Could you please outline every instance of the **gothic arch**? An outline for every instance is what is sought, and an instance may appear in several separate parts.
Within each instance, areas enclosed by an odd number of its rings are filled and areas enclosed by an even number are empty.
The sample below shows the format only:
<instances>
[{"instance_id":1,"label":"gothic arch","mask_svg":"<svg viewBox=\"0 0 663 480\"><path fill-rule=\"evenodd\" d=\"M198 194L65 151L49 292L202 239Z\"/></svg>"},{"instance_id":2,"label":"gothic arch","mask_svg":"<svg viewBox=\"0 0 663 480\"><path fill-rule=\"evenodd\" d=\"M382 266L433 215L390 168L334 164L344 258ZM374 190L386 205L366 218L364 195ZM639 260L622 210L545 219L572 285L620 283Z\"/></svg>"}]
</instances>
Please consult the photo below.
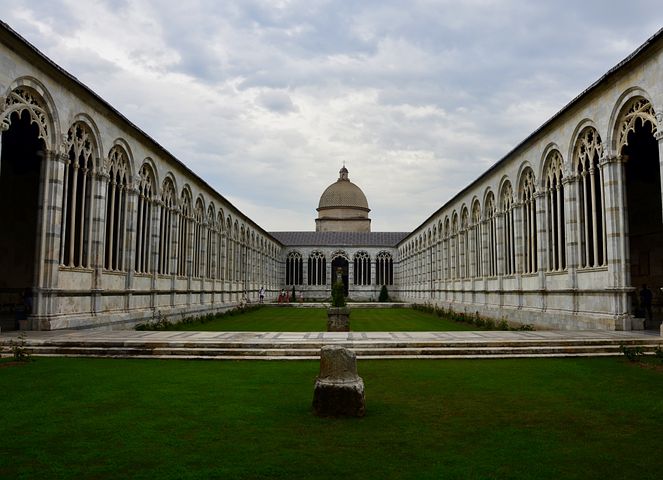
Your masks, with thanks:
<instances>
[{"instance_id":1,"label":"gothic arch","mask_svg":"<svg viewBox=\"0 0 663 480\"><path fill-rule=\"evenodd\" d=\"M36 78L28 76L16 78L9 86L4 97L0 98L0 130L5 130L11 122L10 117L15 111L20 116L23 111L28 111L32 123L36 124L39 130L39 138L43 140L47 149L56 150L61 139L60 135L61 129L58 113L53 99L46 87Z\"/></svg>"},{"instance_id":2,"label":"gothic arch","mask_svg":"<svg viewBox=\"0 0 663 480\"><path fill-rule=\"evenodd\" d=\"M111 149L109 151L109 157L114 150L121 149L125 155L126 161L126 172L129 179L133 178L134 172L136 172L134 159L129 145L123 138L118 138L113 141ZM108 168L108 164L104 166ZM108 170L105 171L108 173Z\"/></svg>"},{"instance_id":3,"label":"gothic arch","mask_svg":"<svg viewBox=\"0 0 663 480\"><path fill-rule=\"evenodd\" d=\"M575 153L576 146L580 137L586 129L591 128L597 132L602 139L604 135L600 135L599 129L594 121L588 118L586 118L578 122L571 136L571 140L568 146L566 157L564 157L568 159L570 169L573 170L575 169L575 165L574 161Z\"/></svg>"},{"instance_id":4,"label":"gothic arch","mask_svg":"<svg viewBox=\"0 0 663 480\"><path fill-rule=\"evenodd\" d=\"M96 148L95 169L97 172L101 171L101 158L102 154L105 150L102 143L102 138L97 125L93 118L87 114L83 113L76 114L72 121L72 126L78 122L79 122L85 125L90 130L91 138Z\"/></svg>"},{"instance_id":5,"label":"gothic arch","mask_svg":"<svg viewBox=\"0 0 663 480\"><path fill-rule=\"evenodd\" d=\"M537 190L543 188L546 180L546 175L550 162L554 160L555 155L556 153L561 161L561 170L564 174L567 162L565 162L561 150L556 143L550 142L543 150L539 163L539 169L538 176L539 182Z\"/></svg>"},{"instance_id":6,"label":"gothic arch","mask_svg":"<svg viewBox=\"0 0 663 480\"><path fill-rule=\"evenodd\" d=\"M656 111L651 96L642 88L636 86L625 90L616 102L610 117L609 126L609 135L606 139L606 145L609 145L612 152L619 154L626 141L629 131L632 131L637 118L642 119L643 123L649 119L654 129L652 133L656 131L657 122L655 116ZM629 121L624 124L624 120L628 115ZM649 110L644 102L649 103Z\"/></svg>"}]
</instances>

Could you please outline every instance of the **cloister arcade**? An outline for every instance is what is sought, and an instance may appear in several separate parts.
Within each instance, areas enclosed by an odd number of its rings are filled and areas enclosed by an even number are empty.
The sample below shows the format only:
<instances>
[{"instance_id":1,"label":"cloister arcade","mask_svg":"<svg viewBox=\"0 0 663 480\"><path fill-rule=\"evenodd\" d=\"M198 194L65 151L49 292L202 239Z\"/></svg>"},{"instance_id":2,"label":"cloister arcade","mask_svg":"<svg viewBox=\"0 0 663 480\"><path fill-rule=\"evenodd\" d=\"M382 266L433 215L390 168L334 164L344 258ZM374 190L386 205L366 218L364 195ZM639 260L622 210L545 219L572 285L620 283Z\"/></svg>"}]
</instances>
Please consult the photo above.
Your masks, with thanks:
<instances>
[{"instance_id":1,"label":"cloister arcade","mask_svg":"<svg viewBox=\"0 0 663 480\"><path fill-rule=\"evenodd\" d=\"M301 290L308 299L327 299L338 271L352 300L376 300L382 285L388 285L390 298L555 328L627 329L657 326L663 314L663 199L661 188L663 149L663 29L625 60L617 65L411 232L371 232L367 200L360 188L348 180L346 167L341 168L338 184L321 197L322 213L361 209L364 228L301 232L266 232L115 109L0 22L0 220L0 328L9 315L13 327L13 306L20 302L28 310L29 329L100 327L121 328L158 316L178 318L221 311L238 305L243 299L256 300L261 286L266 288L268 299L284 288ZM645 284L654 292L654 315L643 325L638 291ZM338 206L336 196L350 203ZM328 218L328 226L343 218Z\"/></svg>"},{"instance_id":2,"label":"cloister arcade","mask_svg":"<svg viewBox=\"0 0 663 480\"><path fill-rule=\"evenodd\" d=\"M655 291L655 317L660 315L660 289L663 285L663 223L660 161L663 150L663 136L657 127L663 119L654 106L656 97L641 88L629 88L619 93L608 118L584 117L585 112L597 109L593 102L607 102L606 98L595 99L578 108L580 120L572 126L567 119L555 119L539 131L439 210L399 244L401 297L412 301L427 302L498 318L504 317L550 326L631 329L639 306L638 290L645 284Z\"/></svg>"},{"instance_id":3,"label":"cloister arcade","mask_svg":"<svg viewBox=\"0 0 663 480\"><path fill-rule=\"evenodd\" d=\"M238 303L244 295L254 300L261 285L274 292L280 284L280 244L139 131L126 124L115 125L77 96L53 97L46 86L34 76L24 75L9 82L0 101L2 137L0 167L0 209L4 224L13 226L0 235L0 305L12 305L22 296L33 330L86 326L116 326L124 322L133 323L154 316L192 315L222 310Z\"/></svg>"}]
</instances>

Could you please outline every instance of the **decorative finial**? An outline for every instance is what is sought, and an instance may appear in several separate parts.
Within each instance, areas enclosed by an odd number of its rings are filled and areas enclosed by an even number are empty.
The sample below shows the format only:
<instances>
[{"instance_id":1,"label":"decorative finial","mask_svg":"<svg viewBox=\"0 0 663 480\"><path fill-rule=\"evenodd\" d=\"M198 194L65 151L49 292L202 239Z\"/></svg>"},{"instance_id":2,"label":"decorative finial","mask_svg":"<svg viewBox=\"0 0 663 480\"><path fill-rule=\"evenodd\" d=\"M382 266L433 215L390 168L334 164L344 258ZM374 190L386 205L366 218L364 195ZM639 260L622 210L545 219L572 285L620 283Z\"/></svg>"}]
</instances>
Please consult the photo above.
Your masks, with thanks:
<instances>
[{"instance_id":1,"label":"decorative finial","mask_svg":"<svg viewBox=\"0 0 663 480\"><path fill-rule=\"evenodd\" d=\"M348 181L349 180L348 175L348 171L346 167L345 166L345 162L343 162L343 166L339 172L339 180L344 180Z\"/></svg>"}]
</instances>

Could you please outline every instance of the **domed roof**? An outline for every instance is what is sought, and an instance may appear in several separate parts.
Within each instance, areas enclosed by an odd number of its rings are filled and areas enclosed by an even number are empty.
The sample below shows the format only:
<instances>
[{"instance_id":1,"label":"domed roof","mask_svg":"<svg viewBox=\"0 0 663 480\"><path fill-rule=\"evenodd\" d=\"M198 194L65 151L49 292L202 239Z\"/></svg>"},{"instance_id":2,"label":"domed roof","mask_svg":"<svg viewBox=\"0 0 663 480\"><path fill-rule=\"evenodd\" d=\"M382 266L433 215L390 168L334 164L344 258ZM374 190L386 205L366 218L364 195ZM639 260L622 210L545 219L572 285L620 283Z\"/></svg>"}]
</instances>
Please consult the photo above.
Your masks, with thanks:
<instances>
[{"instance_id":1,"label":"domed roof","mask_svg":"<svg viewBox=\"0 0 663 480\"><path fill-rule=\"evenodd\" d=\"M370 211L366 197L362 190L355 184L348 180L348 171L344 166L340 171L339 179L334 183L327 187L321 196L319 203L318 210L325 208L342 208L346 207L353 208L358 208Z\"/></svg>"}]
</instances>

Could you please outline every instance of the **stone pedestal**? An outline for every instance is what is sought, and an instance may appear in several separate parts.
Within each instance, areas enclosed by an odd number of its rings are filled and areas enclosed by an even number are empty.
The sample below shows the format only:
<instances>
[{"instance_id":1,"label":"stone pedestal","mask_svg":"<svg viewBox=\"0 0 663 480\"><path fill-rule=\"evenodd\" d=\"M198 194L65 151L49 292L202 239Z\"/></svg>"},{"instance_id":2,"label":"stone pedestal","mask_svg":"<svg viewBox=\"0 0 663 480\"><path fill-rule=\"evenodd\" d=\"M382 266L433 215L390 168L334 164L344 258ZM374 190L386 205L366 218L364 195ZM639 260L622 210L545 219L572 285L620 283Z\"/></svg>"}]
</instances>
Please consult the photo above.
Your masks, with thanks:
<instances>
[{"instance_id":1,"label":"stone pedestal","mask_svg":"<svg viewBox=\"0 0 663 480\"><path fill-rule=\"evenodd\" d=\"M328 314L327 329L328 332L350 332L350 309L346 307L332 307L334 308L329 308L327 314Z\"/></svg>"},{"instance_id":2,"label":"stone pedestal","mask_svg":"<svg viewBox=\"0 0 663 480\"><path fill-rule=\"evenodd\" d=\"M362 417L365 413L365 399L363 379L357 375L356 356L352 351L340 346L323 346L321 352L320 373L315 382L313 405L314 412L317 416L328 417L339 417L343 416Z\"/></svg>"}]
</instances>

